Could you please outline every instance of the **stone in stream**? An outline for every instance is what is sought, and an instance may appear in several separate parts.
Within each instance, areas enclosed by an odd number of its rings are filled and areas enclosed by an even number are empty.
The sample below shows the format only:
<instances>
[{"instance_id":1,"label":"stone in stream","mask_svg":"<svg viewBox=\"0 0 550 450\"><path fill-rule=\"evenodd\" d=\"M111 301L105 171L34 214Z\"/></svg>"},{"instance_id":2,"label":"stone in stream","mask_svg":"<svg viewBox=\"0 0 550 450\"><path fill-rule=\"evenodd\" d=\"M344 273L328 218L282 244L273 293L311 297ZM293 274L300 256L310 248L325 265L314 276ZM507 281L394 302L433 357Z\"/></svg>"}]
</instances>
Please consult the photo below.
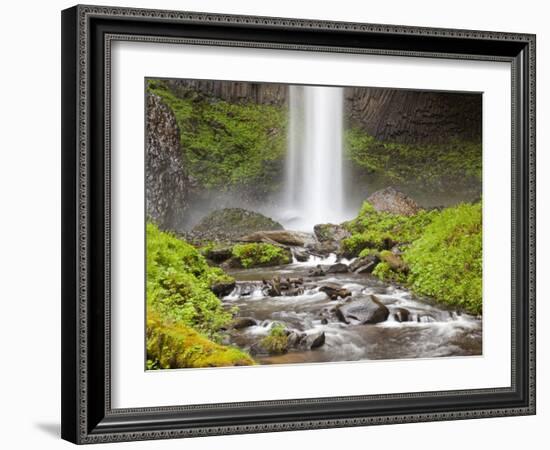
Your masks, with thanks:
<instances>
[{"instance_id":1,"label":"stone in stream","mask_svg":"<svg viewBox=\"0 0 550 450\"><path fill-rule=\"evenodd\" d=\"M318 291L326 293L332 300L337 300L339 296L341 298L345 298L351 296L351 292L343 287L335 283L331 283L327 282L322 285Z\"/></svg>"},{"instance_id":2,"label":"stone in stream","mask_svg":"<svg viewBox=\"0 0 550 450\"><path fill-rule=\"evenodd\" d=\"M356 258L349 266L349 268L352 272L359 273L371 273L379 262L380 260L377 254L370 255Z\"/></svg>"},{"instance_id":3,"label":"stone in stream","mask_svg":"<svg viewBox=\"0 0 550 450\"><path fill-rule=\"evenodd\" d=\"M326 273L345 273L349 272L349 268L347 264L341 263L337 263L332 265L327 269Z\"/></svg>"},{"instance_id":4,"label":"stone in stream","mask_svg":"<svg viewBox=\"0 0 550 450\"><path fill-rule=\"evenodd\" d=\"M401 307L397 307L399 308L396 308L392 311L393 317L397 322L405 322L409 321L410 314L409 310L406 309Z\"/></svg>"},{"instance_id":5,"label":"stone in stream","mask_svg":"<svg viewBox=\"0 0 550 450\"><path fill-rule=\"evenodd\" d=\"M325 333L323 332L318 332L307 337L307 342L310 349L314 349L319 347L323 345L325 342Z\"/></svg>"},{"instance_id":6,"label":"stone in stream","mask_svg":"<svg viewBox=\"0 0 550 450\"><path fill-rule=\"evenodd\" d=\"M302 262L306 262L309 260L310 254L304 249L299 248L296 248L292 249L292 252L297 261Z\"/></svg>"},{"instance_id":7,"label":"stone in stream","mask_svg":"<svg viewBox=\"0 0 550 450\"><path fill-rule=\"evenodd\" d=\"M231 328L239 330L245 328L257 325L258 323L254 318L250 317L237 317L239 318L234 319L232 323L231 324Z\"/></svg>"},{"instance_id":8,"label":"stone in stream","mask_svg":"<svg viewBox=\"0 0 550 450\"><path fill-rule=\"evenodd\" d=\"M235 281L226 281L222 282L214 283L211 287L212 292L217 296L219 297L223 297L229 295L234 289L236 285Z\"/></svg>"},{"instance_id":9,"label":"stone in stream","mask_svg":"<svg viewBox=\"0 0 550 450\"><path fill-rule=\"evenodd\" d=\"M375 324L387 320L389 315L389 311L387 307L372 295L361 297L338 306L336 313L339 319L345 323L354 324Z\"/></svg>"},{"instance_id":10,"label":"stone in stream","mask_svg":"<svg viewBox=\"0 0 550 450\"><path fill-rule=\"evenodd\" d=\"M319 265L312 269L308 272L308 276L313 277L321 277L326 275L325 270L324 272L323 268Z\"/></svg>"}]
</instances>

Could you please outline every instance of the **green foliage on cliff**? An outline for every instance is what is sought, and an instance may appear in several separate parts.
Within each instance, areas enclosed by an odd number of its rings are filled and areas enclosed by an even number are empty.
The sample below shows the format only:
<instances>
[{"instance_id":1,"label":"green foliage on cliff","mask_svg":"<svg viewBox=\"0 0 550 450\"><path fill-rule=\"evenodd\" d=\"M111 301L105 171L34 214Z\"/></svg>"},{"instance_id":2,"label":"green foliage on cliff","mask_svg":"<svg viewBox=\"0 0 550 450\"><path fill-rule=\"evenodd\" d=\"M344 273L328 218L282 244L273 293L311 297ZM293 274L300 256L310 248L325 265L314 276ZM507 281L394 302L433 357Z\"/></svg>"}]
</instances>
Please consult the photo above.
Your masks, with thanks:
<instances>
[{"instance_id":1,"label":"green foliage on cliff","mask_svg":"<svg viewBox=\"0 0 550 450\"><path fill-rule=\"evenodd\" d=\"M286 249L267 243L249 243L247 244L236 244L233 248L233 256L238 259L240 263L244 268L248 268L258 266L273 266L291 263L292 259L291 253Z\"/></svg>"},{"instance_id":2,"label":"green foliage on cliff","mask_svg":"<svg viewBox=\"0 0 550 450\"><path fill-rule=\"evenodd\" d=\"M171 234L159 230L155 224L147 223L147 315L148 319L147 340L149 367L197 367L200 362L204 360L206 365L212 365L216 356L227 362L234 353L227 348L214 342L220 339L220 329L231 321L233 315L224 309L221 302L209 288L216 282L233 280L220 269L210 267L204 258L195 248ZM167 361L177 361L181 364L189 357L194 362L189 366L169 365ZM238 352L239 358L235 363L241 363L242 352ZM207 354L201 353L201 349L208 350Z\"/></svg>"},{"instance_id":3,"label":"green foliage on cliff","mask_svg":"<svg viewBox=\"0 0 550 450\"><path fill-rule=\"evenodd\" d=\"M148 80L148 91L160 96L173 111L180 131L181 145L189 175L205 188L229 189L236 186L254 186L266 190L272 190L276 188L286 147L287 110L277 106L257 104L252 102L234 103L202 96L191 90L187 96L176 96L162 80Z\"/></svg>"},{"instance_id":4,"label":"green foliage on cliff","mask_svg":"<svg viewBox=\"0 0 550 450\"><path fill-rule=\"evenodd\" d=\"M368 174L375 174L384 177L387 181L396 183L413 181L417 184L436 188L448 182L461 183L468 179L481 180L482 170L482 152L480 143L455 140L445 144L430 145L389 143L380 141L357 128L350 128L345 131L345 149L347 158Z\"/></svg>"},{"instance_id":5,"label":"green foliage on cliff","mask_svg":"<svg viewBox=\"0 0 550 450\"><path fill-rule=\"evenodd\" d=\"M441 210L421 211L415 215L408 217L375 211L369 203L365 202L357 218L347 223L346 227L352 232L352 236L342 241L341 250L350 256L365 256L377 253L382 261L376 267L372 274L384 280L401 282L410 286L415 292L432 297L438 301L463 308L472 314L480 314L482 310L482 212L481 203L459 205ZM389 257L399 260L386 250L395 245L399 245L403 250L402 258L407 267L398 267Z\"/></svg>"},{"instance_id":6,"label":"green foliage on cliff","mask_svg":"<svg viewBox=\"0 0 550 450\"><path fill-rule=\"evenodd\" d=\"M428 295L452 305L463 307L473 313L479 314L482 310L482 212L481 203L471 205L465 204L443 210L425 230L421 237L414 242L404 255L410 266L409 280L414 290L422 294Z\"/></svg>"}]
</instances>

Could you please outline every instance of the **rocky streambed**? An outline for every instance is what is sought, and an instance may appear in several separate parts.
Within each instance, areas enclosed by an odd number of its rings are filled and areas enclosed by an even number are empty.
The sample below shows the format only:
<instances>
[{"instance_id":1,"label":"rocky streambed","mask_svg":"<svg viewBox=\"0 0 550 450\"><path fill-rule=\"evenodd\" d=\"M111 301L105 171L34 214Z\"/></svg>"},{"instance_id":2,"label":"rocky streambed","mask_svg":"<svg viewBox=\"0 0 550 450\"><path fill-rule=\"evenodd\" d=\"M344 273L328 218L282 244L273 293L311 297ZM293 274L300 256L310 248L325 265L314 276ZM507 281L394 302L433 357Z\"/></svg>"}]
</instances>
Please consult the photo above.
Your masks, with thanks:
<instances>
[{"instance_id":1,"label":"rocky streambed","mask_svg":"<svg viewBox=\"0 0 550 450\"><path fill-rule=\"evenodd\" d=\"M299 262L295 255L291 264L268 268L234 269L229 272L237 281L233 291L221 299L227 307L237 306L239 311L228 333L228 342L248 351L262 364L300 363L381 359L419 358L477 355L482 353L482 319L440 305L426 299L419 298L400 286L384 283L371 275L351 271L354 260L337 260L335 253L324 257L310 255ZM277 352L269 352L262 343L275 327L284 335L284 348Z\"/></svg>"}]
</instances>

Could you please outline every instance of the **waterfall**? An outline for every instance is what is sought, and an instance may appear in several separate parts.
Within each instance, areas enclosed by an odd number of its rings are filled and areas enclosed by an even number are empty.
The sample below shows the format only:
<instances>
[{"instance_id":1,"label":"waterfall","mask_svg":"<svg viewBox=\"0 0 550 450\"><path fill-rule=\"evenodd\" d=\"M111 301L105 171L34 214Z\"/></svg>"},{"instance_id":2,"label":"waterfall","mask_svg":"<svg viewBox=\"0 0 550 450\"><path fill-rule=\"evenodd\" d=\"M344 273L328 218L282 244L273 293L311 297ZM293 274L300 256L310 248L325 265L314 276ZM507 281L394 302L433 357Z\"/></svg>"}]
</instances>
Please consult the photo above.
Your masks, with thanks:
<instances>
[{"instance_id":1,"label":"waterfall","mask_svg":"<svg viewBox=\"0 0 550 450\"><path fill-rule=\"evenodd\" d=\"M344 205L342 152L343 106L343 89L335 87L289 86L289 109L288 148L286 162L285 192L286 222L288 227L310 231L315 224L331 222L338 223L344 220Z\"/></svg>"}]
</instances>

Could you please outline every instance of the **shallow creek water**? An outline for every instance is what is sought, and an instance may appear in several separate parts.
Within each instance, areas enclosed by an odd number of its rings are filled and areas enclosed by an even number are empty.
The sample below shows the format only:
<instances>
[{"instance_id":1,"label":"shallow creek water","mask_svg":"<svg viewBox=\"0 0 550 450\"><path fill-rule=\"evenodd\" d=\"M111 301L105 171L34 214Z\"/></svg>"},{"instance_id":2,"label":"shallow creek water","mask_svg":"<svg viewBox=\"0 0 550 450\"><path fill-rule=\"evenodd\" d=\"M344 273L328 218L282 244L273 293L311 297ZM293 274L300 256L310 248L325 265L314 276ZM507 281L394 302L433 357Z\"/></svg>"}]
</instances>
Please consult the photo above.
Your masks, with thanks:
<instances>
[{"instance_id":1,"label":"shallow creek water","mask_svg":"<svg viewBox=\"0 0 550 450\"><path fill-rule=\"evenodd\" d=\"M335 262L336 257L332 255L324 260L312 256L309 261L276 267L236 270L230 273L237 279L237 287L222 301L228 306L239 306L239 317L253 317L259 324L231 332L231 343L247 350L269 333L270 328L276 323L281 323L289 330L309 334L325 333L325 344L314 349L292 349L284 355L256 355L255 359L264 364L300 363L378 359L422 358L477 355L482 354L482 322L480 318L456 311L415 296L403 288L382 282L370 275L358 275L353 273L333 274L312 278L308 277L308 271L318 264L330 264ZM375 324L347 324L334 318L323 324L322 311L339 303L318 290L319 286L327 282L337 283L350 291L353 298L373 294L391 311L386 321ZM287 278L304 277L304 291L302 295L270 297L262 293L262 280L276 277ZM398 322L394 316L398 308L404 308L409 311L408 321Z\"/></svg>"}]
</instances>

